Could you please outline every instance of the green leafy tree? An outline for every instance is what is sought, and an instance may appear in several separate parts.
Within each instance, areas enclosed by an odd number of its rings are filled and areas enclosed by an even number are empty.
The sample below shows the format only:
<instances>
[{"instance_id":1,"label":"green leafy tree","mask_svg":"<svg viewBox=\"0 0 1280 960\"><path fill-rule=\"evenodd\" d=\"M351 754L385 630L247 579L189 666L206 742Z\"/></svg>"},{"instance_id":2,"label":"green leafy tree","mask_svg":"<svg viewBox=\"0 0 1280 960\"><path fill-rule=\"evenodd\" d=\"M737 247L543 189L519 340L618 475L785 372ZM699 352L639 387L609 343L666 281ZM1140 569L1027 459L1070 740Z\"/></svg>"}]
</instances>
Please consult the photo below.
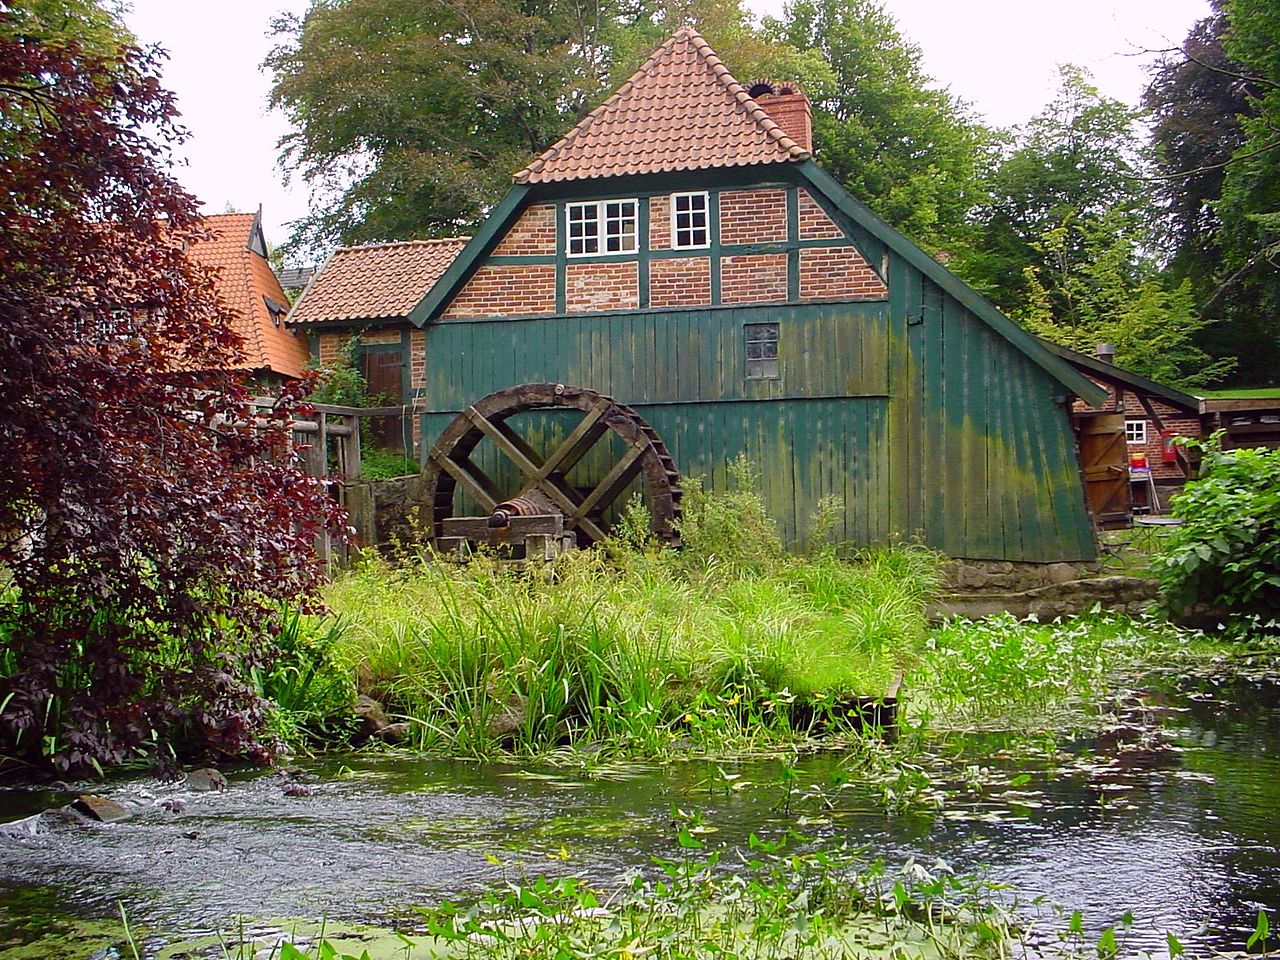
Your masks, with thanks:
<instances>
[{"instance_id":1,"label":"green leafy tree","mask_svg":"<svg viewBox=\"0 0 1280 960\"><path fill-rule=\"evenodd\" d=\"M1194 341L1207 322L1197 314L1189 280L1167 287L1154 262L1141 256L1127 230L1127 214L1108 212L1082 226L1071 222L1050 230L1034 246L1039 262L1025 267L1026 302L1015 314L1027 328L1041 337L1090 355L1099 342L1114 344L1118 366L1169 385L1191 388L1219 381L1235 365L1232 358L1212 360Z\"/></svg>"},{"instance_id":2,"label":"green leafy tree","mask_svg":"<svg viewBox=\"0 0 1280 960\"><path fill-rule=\"evenodd\" d=\"M1228 318L1223 347L1241 357L1245 379L1259 383L1277 383L1280 364L1280 9L1273 3L1256 0L1230 0L1227 6L1229 25L1224 36L1225 51L1242 68L1238 81L1248 106L1239 119L1244 138L1227 166L1215 212L1222 223L1217 235L1223 252L1219 283L1205 303Z\"/></svg>"},{"instance_id":3,"label":"green leafy tree","mask_svg":"<svg viewBox=\"0 0 1280 960\"><path fill-rule=\"evenodd\" d=\"M819 53L801 53L759 33L739 0L579 4L565 0L446 0L428 5L414 0L322 0L303 17L282 17L274 23L278 43L265 63L274 75L271 103L288 117L294 129L280 142L281 166L313 187L313 213L298 224L290 248L308 250L332 244L459 234L474 228L510 185L510 175L553 143L633 72L662 40L683 23L697 27L742 80L760 76L797 80L820 90L830 85L831 75Z\"/></svg>"},{"instance_id":4,"label":"green leafy tree","mask_svg":"<svg viewBox=\"0 0 1280 960\"><path fill-rule=\"evenodd\" d=\"M537 0L519 5L497 0L446 0L432 4L411 0L327 0L315 3L303 18L283 17L274 22L278 43L265 64L275 74L270 103L283 111L294 127L281 141L281 165L313 187L313 212L298 224L290 246L305 249L330 244L454 234L473 228L510 183L510 174L557 139L599 94L607 72L607 58L601 48L607 11L558 0Z\"/></svg>"},{"instance_id":5,"label":"green leafy tree","mask_svg":"<svg viewBox=\"0 0 1280 960\"><path fill-rule=\"evenodd\" d=\"M1258 93L1254 85L1242 80L1244 67L1230 58L1222 44L1228 21L1218 2L1214 14L1196 23L1180 48L1164 53L1143 96L1143 106L1149 111L1155 189L1164 209L1163 237L1173 246L1171 268L1177 275L1203 281L1219 274L1222 254L1218 238L1221 222L1216 209L1230 159L1246 140L1240 117L1251 114L1250 98Z\"/></svg>"},{"instance_id":6,"label":"green leafy tree","mask_svg":"<svg viewBox=\"0 0 1280 960\"><path fill-rule=\"evenodd\" d=\"M787 6L782 20L766 23L769 34L799 50L819 51L830 67L832 83L807 91L814 102L814 142L823 167L857 198L929 251L957 254L969 245L973 230L970 214L987 198L981 176L991 157L993 135L972 117L967 104L935 86L922 67L920 49L906 40L885 8L872 0L795 0Z\"/></svg>"},{"instance_id":7,"label":"green leafy tree","mask_svg":"<svg viewBox=\"0 0 1280 960\"><path fill-rule=\"evenodd\" d=\"M1143 98L1150 112L1155 187L1163 207L1161 238L1169 256L1168 273L1173 284L1188 280L1200 312L1211 322L1196 333L1196 342L1213 358L1239 358L1239 377L1248 382L1263 382L1280 364L1280 344L1265 306L1278 277L1254 257L1265 245L1238 242L1253 231L1241 201L1241 178L1232 175L1228 201L1224 202L1224 188L1234 163L1265 161L1248 142L1245 122L1258 116L1258 105L1266 87L1248 65L1233 58L1226 47L1230 23L1224 3L1215 1L1213 15L1197 23L1179 48L1165 53Z\"/></svg>"},{"instance_id":8,"label":"green leafy tree","mask_svg":"<svg viewBox=\"0 0 1280 960\"><path fill-rule=\"evenodd\" d=\"M1108 231L1129 234L1135 249L1144 239L1144 216L1149 206L1148 192L1140 177L1140 143L1135 127L1139 113L1120 102L1102 96L1085 71L1070 65L1062 67L1059 91L1045 110L1018 129L1007 153L990 176L990 199L979 214L983 237L975 253L956 268L1012 317L1021 314L1030 295L1028 265L1034 267L1054 319L1070 323L1073 309L1070 294L1061 281L1088 258L1087 239L1100 218L1109 218Z\"/></svg>"}]
</instances>

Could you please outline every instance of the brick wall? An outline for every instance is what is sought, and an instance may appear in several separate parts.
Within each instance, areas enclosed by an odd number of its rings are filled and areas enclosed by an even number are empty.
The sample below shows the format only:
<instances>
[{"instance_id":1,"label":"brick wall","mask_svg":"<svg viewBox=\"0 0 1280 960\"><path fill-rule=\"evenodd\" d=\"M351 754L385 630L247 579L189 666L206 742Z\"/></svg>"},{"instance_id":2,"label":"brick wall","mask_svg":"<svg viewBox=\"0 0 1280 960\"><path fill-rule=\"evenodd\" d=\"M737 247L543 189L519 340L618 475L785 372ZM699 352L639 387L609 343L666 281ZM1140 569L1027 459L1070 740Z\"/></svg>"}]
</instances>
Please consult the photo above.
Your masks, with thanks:
<instances>
[{"instance_id":1,"label":"brick wall","mask_svg":"<svg viewBox=\"0 0 1280 960\"><path fill-rule=\"evenodd\" d=\"M321 364L331 364L337 360L346 342L349 338L347 334L329 333L319 333L318 338L318 359Z\"/></svg>"},{"instance_id":2,"label":"brick wall","mask_svg":"<svg viewBox=\"0 0 1280 960\"><path fill-rule=\"evenodd\" d=\"M671 248L671 232L670 211L671 199L669 194L650 197L649 206L650 227L649 232L649 248L653 250L663 250Z\"/></svg>"},{"instance_id":3,"label":"brick wall","mask_svg":"<svg viewBox=\"0 0 1280 960\"><path fill-rule=\"evenodd\" d=\"M1156 479L1183 480L1184 475L1176 462L1163 462L1160 432L1153 421L1148 417L1140 402L1128 391L1124 398L1124 412L1126 420L1143 419L1146 423L1147 442L1143 444L1126 444L1130 455L1140 452L1145 453L1153 475ZM1150 401L1165 428L1173 430L1180 436L1199 437L1201 430L1199 418L1155 399Z\"/></svg>"},{"instance_id":4,"label":"brick wall","mask_svg":"<svg viewBox=\"0 0 1280 960\"><path fill-rule=\"evenodd\" d=\"M806 189L800 189L798 206L799 222L799 238L803 240L836 239L844 237L844 233Z\"/></svg>"},{"instance_id":5,"label":"brick wall","mask_svg":"<svg viewBox=\"0 0 1280 960\"><path fill-rule=\"evenodd\" d=\"M785 191L778 189L754 189L722 192L719 197L720 241L724 245L786 241L787 237L786 196Z\"/></svg>"},{"instance_id":6,"label":"brick wall","mask_svg":"<svg viewBox=\"0 0 1280 960\"><path fill-rule=\"evenodd\" d=\"M504 316L528 316L555 313L556 268L554 264L534 264L530 265L487 265L480 267L449 305L443 314L444 318L458 318Z\"/></svg>"},{"instance_id":7,"label":"brick wall","mask_svg":"<svg viewBox=\"0 0 1280 960\"><path fill-rule=\"evenodd\" d=\"M711 303L710 257L677 258L652 260L650 264L650 305L655 308L683 306L705 306Z\"/></svg>"},{"instance_id":8,"label":"brick wall","mask_svg":"<svg viewBox=\"0 0 1280 960\"><path fill-rule=\"evenodd\" d=\"M802 300L819 300L884 299L887 295L887 287L854 247L820 247L800 250L800 296Z\"/></svg>"},{"instance_id":9,"label":"brick wall","mask_svg":"<svg viewBox=\"0 0 1280 960\"><path fill-rule=\"evenodd\" d=\"M638 267L635 261L603 263L571 263L567 265L565 294L567 312L597 312L618 309L635 309L638 305Z\"/></svg>"},{"instance_id":10,"label":"brick wall","mask_svg":"<svg viewBox=\"0 0 1280 960\"><path fill-rule=\"evenodd\" d=\"M496 256L521 255L554 255L556 251L556 209L554 205L540 205L527 209L498 245L493 252Z\"/></svg>"},{"instance_id":11,"label":"brick wall","mask_svg":"<svg viewBox=\"0 0 1280 960\"><path fill-rule=\"evenodd\" d=\"M731 256L723 257L721 261L721 299L724 304L747 303L786 302L787 297L787 254L771 254Z\"/></svg>"}]
</instances>

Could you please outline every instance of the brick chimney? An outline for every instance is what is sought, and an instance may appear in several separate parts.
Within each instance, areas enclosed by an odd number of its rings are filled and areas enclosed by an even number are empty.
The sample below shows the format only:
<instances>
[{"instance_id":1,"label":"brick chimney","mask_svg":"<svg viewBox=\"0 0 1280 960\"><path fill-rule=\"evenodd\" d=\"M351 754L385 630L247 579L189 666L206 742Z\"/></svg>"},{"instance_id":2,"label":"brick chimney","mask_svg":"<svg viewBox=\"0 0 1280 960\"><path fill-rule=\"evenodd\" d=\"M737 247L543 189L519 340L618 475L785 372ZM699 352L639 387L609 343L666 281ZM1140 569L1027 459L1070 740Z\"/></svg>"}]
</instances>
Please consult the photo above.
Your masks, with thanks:
<instances>
[{"instance_id":1,"label":"brick chimney","mask_svg":"<svg viewBox=\"0 0 1280 960\"><path fill-rule=\"evenodd\" d=\"M780 128L789 137L806 151L812 152L812 110L808 99L795 83L780 84L762 80L751 85L747 92Z\"/></svg>"}]
</instances>

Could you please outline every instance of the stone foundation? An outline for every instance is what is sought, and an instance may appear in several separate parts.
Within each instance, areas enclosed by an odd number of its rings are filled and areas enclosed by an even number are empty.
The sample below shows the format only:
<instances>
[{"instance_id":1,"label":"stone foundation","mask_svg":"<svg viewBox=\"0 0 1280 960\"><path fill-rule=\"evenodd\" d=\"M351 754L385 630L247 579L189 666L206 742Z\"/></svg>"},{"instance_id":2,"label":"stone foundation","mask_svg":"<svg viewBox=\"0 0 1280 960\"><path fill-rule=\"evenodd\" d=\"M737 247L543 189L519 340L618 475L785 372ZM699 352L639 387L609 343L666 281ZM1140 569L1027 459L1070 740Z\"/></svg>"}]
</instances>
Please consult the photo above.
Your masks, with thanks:
<instances>
[{"instance_id":1,"label":"stone foundation","mask_svg":"<svg viewBox=\"0 0 1280 960\"><path fill-rule=\"evenodd\" d=\"M397 544L409 544L416 541L415 516L418 505L422 502L424 477L419 474L389 480L365 481L343 484L343 500L356 533L356 544L363 548L387 548Z\"/></svg>"},{"instance_id":2,"label":"stone foundation","mask_svg":"<svg viewBox=\"0 0 1280 960\"><path fill-rule=\"evenodd\" d=\"M1113 612L1135 614L1150 610L1158 596L1158 583L1148 579L1124 576L1098 576L1099 566L1094 562L1040 564L991 561L954 560L944 566L945 588L950 592L931 607L930 614L935 617L964 616L977 618L1007 612L1021 618L1031 615L1044 619L1086 613L1096 605Z\"/></svg>"},{"instance_id":3,"label":"stone foundation","mask_svg":"<svg viewBox=\"0 0 1280 960\"><path fill-rule=\"evenodd\" d=\"M960 594L1010 592L1020 592L1099 577L1101 567L1095 562L1034 563L982 560L952 560L943 567L945 588L952 593Z\"/></svg>"}]
</instances>

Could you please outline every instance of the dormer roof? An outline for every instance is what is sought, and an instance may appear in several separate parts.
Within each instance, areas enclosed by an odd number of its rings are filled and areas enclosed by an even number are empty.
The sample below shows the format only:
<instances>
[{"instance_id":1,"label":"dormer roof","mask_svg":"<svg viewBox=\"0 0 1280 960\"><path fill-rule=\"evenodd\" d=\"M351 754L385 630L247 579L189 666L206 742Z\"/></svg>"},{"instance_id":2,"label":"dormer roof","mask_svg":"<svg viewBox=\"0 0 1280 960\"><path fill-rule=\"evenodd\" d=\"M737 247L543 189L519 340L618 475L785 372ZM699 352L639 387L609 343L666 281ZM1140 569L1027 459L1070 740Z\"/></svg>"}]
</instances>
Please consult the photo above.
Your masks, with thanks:
<instances>
[{"instance_id":1,"label":"dormer roof","mask_svg":"<svg viewBox=\"0 0 1280 960\"><path fill-rule=\"evenodd\" d=\"M309 354L307 345L285 328L282 321L288 301L266 256L259 213L204 215L201 222L211 236L191 244L187 254L192 260L213 270L216 293L231 313L233 328L243 337L241 365L245 370L263 370L294 379L304 375Z\"/></svg>"},{"instance_id":2,"label":"dormer roof","mask_svg":"<svg viewBox=\"0 0 1280 960\"><path fill-rule=\"evenodd\" d=\"M514 177L515 183L536 183L801 161L811 156L808 150L788 136L726 68L707 43L694 29L685 26L668 39L611 97L581 120L572 130Z\"/></svg>"}]
</instances>

